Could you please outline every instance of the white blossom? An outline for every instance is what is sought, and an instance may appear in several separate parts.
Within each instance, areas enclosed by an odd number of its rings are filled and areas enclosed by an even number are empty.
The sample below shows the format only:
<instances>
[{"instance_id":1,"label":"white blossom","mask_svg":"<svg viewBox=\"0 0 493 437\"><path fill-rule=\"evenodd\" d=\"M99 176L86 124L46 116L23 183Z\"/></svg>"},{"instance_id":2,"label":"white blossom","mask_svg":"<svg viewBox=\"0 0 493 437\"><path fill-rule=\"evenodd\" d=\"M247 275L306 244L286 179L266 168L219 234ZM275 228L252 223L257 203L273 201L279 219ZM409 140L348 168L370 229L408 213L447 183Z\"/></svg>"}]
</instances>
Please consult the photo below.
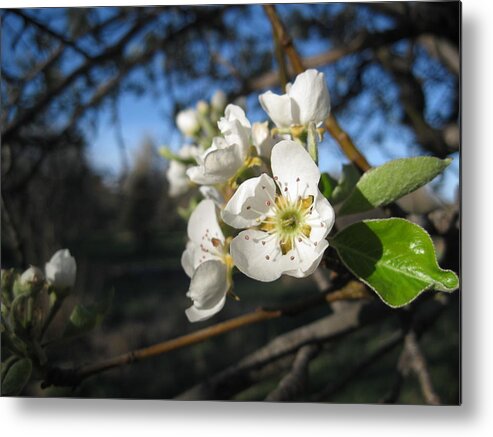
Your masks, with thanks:
<instances>
[{"instance_id":1,"label":"white blossom","mask_svg":"<svg viewBox=\"0 0 493 437\"><path fill-rule=\"evenodd\" d=\"M190 108L180 111L177 115L176 120L176 124L180 130L185 136L192 137L197 133L200 128L199 120L198 119L197 113L194 109Z\"/></svg>"},{"instance_id":2,"label":"white blossom","mask_svg":"<svg viewBox=\"0 0 493 437\"><path fill-rule=\"evenodd\" d=\"M52 257L49 262L45 264L45 273L47 281L57 288L62 289L70 288L74 286L76 277L76 262L74 257L72 257L68 249L60 249Z\"/></svg>"},{"instance_id":3,"label":"white blossom","mask_svg":"<svg viewBox=\"0 0 493 437\"><path fill-rule=\"evenodd\" d=\"M231 286L231 277L232 261L222 232L217 221L216 208L212 200L207 199L200 202L189 219L187 230L189 240L181 259L182 266L186 273L191 279L190 286L187 295L194 303L185 311L190 322L195 322L205 320L211 317L222 309L225 303L226 295Z\"/></svg>"},{"instance_id":4,"label":"white blossom","mask_svg":"<svg viewBox=\"0 0 493 437\"><path fill-rule=\"evenodd\" d=\"M334 212L331 205L318 189L320 171L305 149L298 143L284 139L272 148L271 164L274 180L266 174L247 180L241 184L222 212L222 219L229 225L239 229L248 228L240 233L232 240L230 248L233 260L238 269L251 278L266 282L275 280L284 274L296 277L304 277L310 275L317 268L328 245L326 238L334 223Z\"/></svg>"},{"instance_id":5,"label":"white blossom","mask_svg":"<svg viewBox=\"0 0 493 437\"><path fill-rule=\"evenodd\" d=\"M188 168L186 173L192 181L200 185L212 185L224 182L234 175L244 162L245 156L240 145L236 144L228 144L224 138L220 137L214 137L212 144L203 154L196 157L198 165Z\"/></svg>"},{"instance_id":6,"label":"white blossom","mask_svg":"<svg viewBox=\"0 0 493 437\"><path fill-rule=\"evenodd\" d=\"M325 80L324 74L313 69L310 69L298 75L292 85L287 87L287 93L282 95L278 95L269 91L259 96L259 100L262 107L267 113L276 126L280 128L285 128L295 125L307 125L312 122L319 125L327 118L330 112L330 99L328 89Z\"/></svg>"},{"instance_id":7,"label":"white blossom","mask_svg":"<svg viewBox=\"0 0 493 437\"><path fill-rule=\"evenodd\" d=\"M212 145L201 155L196 158L198 165L187 170L187 174L192 181L201 185L212 185L225 182L234 175L243 164L247 156L250 145L251 137L251 126L242 109L235 105L230 104L226 107L225 116L220 119L218 123L219 128L224 137L215 137L212 142Z\"/></svg>"},{"instance_id":8,"label":"white blossom","mask_svg":"<svg viewBox=\"0 0 493 437\"><path fill-rule=\"evenodd\" d=\"M167 179L169 183L169 195L172 197L177 197L187 192L190 187L190 180L186 173L187 169L191 166L176 160L171 160L168 168L166 174ZM185 159L192 159L199 155L200 151L199 147L192 145L184 145L178 153L178 157Z\"/></svg>"}]
</instances>

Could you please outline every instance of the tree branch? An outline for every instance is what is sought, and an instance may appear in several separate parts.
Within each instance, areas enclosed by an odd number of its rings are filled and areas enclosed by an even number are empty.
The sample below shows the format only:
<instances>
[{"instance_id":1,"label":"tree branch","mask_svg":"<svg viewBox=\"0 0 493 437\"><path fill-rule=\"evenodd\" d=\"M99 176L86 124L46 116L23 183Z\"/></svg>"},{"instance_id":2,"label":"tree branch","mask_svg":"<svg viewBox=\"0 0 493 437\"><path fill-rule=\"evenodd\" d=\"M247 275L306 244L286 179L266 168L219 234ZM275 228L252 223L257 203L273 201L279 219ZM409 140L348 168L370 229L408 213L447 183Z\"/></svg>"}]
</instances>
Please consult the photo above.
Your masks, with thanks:
<instances>
[{"instance_id":1,"label":"tree branch","mask_svg":"<svg viewBox=\"0 0 493 437\"><path fill-rule=\"evenodd\" d=\"M297 303L274 309L258 309L252 312L170 340L147 347L129 352L92 364L84 366L78 369L50 369L42 386L47 387L51 385L66 386L74 386L78 384L84 379L98 373L148 358L164 354L171 351L183 348L249 325L283 316L291 316L323 303L330 303L338 300L357 299L367 296L365 285L357 281L349 281L344 287L331 293L329 291L321 295L322 299L315 300L311 298L303 300Z\"/></svg>"}]
</instances>

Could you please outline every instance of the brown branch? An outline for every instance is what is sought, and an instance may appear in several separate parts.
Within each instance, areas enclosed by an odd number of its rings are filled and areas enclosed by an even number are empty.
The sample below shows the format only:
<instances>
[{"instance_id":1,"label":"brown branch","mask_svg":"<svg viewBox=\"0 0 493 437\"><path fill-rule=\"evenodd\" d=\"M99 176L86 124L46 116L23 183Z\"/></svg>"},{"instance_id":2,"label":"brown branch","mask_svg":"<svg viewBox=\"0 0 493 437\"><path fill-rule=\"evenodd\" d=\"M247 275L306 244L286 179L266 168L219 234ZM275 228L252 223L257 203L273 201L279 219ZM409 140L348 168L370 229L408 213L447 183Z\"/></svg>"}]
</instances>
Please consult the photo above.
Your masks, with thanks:
<instances>
[{"instance_id":1,"label":"brown branch","mask_svg":"<svg viewBox=\"0 0 493 437\"><path fill-rule=\"evenodd\" d=\"M292 67L296 74L301 74L305 69L302 60L297 51L291 38L287 32L275 9L274 5L263 5L265 11L271 23L272 28L291 63ZM329 132L339 144L342 150L355 166L363 172L367 171L371 167L366 159L357 148L349 136L339 125L334 115L331 113L325 123L326 127Z\"/></svg>"},{"instance_id":2,"label":"brown branch","mask_svg":"<svg viewBox=\"0 0 493 437\"><path fill-rule=\"evenodd\" d=\"M308 367L311 360L318 354L320 347L312 344L301 347L297 353L290 372L281 380L279 384L265 399L267 401L279 402L284 401L291 401L297 399L306 389L308 374Z\"/></svg>"},{"instance_id":3,"label":"brown branch","mask_svg":"<svg viewBox=\"0 0 493 437\"><path fill-rule=\"evenodd\" d=\"M347 285L331 293L322 294L322 299L315 300L311 298L277 309L259 309L245 315L234 318L180 337L137 350L132 351L92 364L76 369L65 370L56 368L49 371L42 387L47 387L51 385L68 386L76 385L89 376L117 367L125 365L148 358L164 354L171 351L183 348L249 325L283 316L290 316L314 307L323 302L328 303L339 300L363 298L367 295L365 286L357 281L350 281Z\"/></svg>"}]
</instances>

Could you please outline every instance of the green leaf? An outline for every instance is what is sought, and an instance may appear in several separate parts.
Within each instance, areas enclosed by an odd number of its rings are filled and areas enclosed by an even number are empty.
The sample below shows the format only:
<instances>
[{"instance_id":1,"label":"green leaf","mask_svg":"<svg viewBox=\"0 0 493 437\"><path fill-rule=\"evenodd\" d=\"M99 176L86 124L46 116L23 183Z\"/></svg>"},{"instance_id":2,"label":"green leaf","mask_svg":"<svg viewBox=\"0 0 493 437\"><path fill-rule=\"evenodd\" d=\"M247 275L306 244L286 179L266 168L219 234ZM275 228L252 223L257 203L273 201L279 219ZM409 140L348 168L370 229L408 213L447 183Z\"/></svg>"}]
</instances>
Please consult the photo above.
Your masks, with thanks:
<instances>
[{"instance_id":1,"label":"green leaf","mask_svg":"<svg viewBox=\"0 0 493 437\"><path fill-rule=\"evenodd\" d=\"M367 211L377 207L386 205L413 191L429 182L438 175L451 163L451 159L444 160L432 157L415 157L393 160L383 165L369 170L359 180L349 197L345 200L340 209L339 214L352 214Z\"/></svg>"},{"instance_id":2,"label":"green leaf","mask_svg":"<svg viewBox=\"0 0 493 437\"><path fill-rule=\"evenodd\" d=\"M1 394L4 396L18 396L29 380L32 372L32 364L31 360L27 358L24 358L17 361L11 365L6 372L1 384Z\"/></svg>"},{"instance_id":3,"label":"green leaf","mask_svg":"<svg viewBox=\"0 0 493 437\"><path fill-rule=\"evenodd\" d=\"M323 172L321 176L319 183L319 189L322 194L328 199L330 199L332 195L334 189L337 185L337 181L328 174L329 173Z\"/></svg>"},{"instance_id":4,"label":"green leaf","mask_svg":"<svg viewBox=\"0 0 493 437\"><path fill-rule=\"evenodd\" d=\"M409 303L425 290L432 289L451 292L459 287L459 281L455 273L449 270L443 270L438 265L432 240L426 231L419 226L406 220L398 218L377 220L366 220L349 226L337 234L332 241L342 261L353 274L373 289L386 304L392 307L400 307Z\"/></svg>"},{"instance_id":5,"label":"green leaf","mask_svg":"<svg viewBox=\"0 0 493 437\"><path fill-rule=\"evenodd\" d=\"M330 199L329 199L332 204L336 204L341 202L345 200L353 191L355 186L359 180L361 175L358 169L352 164L345 164L342 169L342 173L337 186L334 190Z\"/></svg>"}]
</instances>

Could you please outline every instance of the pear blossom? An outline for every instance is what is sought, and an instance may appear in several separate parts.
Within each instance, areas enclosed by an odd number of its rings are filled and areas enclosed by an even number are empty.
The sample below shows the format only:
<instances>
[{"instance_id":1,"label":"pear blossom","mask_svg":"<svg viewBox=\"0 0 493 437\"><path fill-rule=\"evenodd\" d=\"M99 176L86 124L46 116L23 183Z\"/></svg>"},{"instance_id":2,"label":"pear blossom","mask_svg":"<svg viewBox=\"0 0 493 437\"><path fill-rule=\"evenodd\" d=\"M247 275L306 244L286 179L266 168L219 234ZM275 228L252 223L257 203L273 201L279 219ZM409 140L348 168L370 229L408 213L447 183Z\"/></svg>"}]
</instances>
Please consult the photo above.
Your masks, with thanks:
<instances>
[{"instance_id":1,"label":"pear blossom","mask_svg":"<svg viewBox=\"0 0 493 437\"><path fill-rule=\"evenodd\" d=\"M76 262L74 257L72 257L68 249L60 249L51 258L49 262L45 264L45 273L47 281L57 288L62 289L70 288L74 286L76 277Z\"/></svg>"},{"instance_id":2,"label":"pear blossom","mask_svg":"<svg viewBox=\"0 0 493 437\"><path fill-rule=\"evenodd\" d=\"M250 123L246 117L242 108L231 104L226 107L225 116L220 119L218 123L219 128L224 137L214 137L212 144L203 154L196 157L198 165L187 169L187 176L194 182L201 185L212 185L225 182L234 175L243 164L247 156L250 145L251 129Z\"/></svg>"},{"instance_id":3,"label":"pear blossom","mask_svg":"<svg viewBox=\"0 0 493 437\"><path fill-rule=\"evenodd\" d=\"M287 93L282 95L278 95L268 91L259 96L259 100L262 107L267 113L276 126L280 128L287 128L294 125L300 125L305 126L310 123L314 123L318 126L327 118L330 112L330 99L328 90L325 79L324 74L313 69L309 69L297 76L293 84L287 87Z\"/></svg>"},{"instance_id":4,"label":"pear blossom","mask_svg":"<svg viewBox=\"0 0 493 437\"><path fill-rule=\"evenodd\" d=\"M212 200L207 199L200 202L189 219L187 230L189 240L181 259L182 267L191 280L187 296L194 302L185 312L190 322L195 322L205 320L211 317L222 309L225 303L226 295L231 286L232 259L228 252L228 245L217 221L216 208Z\"/></svg>"},{"instance_id":5,"label":"pear blossom","mask_svg":"<svg viewBox=\"0 0 493 437\"><path fill-rule=\"evenodd\" d=\"M167 179L169 183L169 195L172 197L177 197L187 192L190 187L190 180L186 173L187 169L191 166L176 160L171 160L168 168L166 174ZM193 159L200 154L200 148L194 145L184 145L178 153L178 157L185 159Z\"/></svg>"},{"instance_id":6,"label":"pear blossom","mask_svg":"<svg viewBox=\"0 0 493 437\"><path fill-rule=\"evenodd\" d=\"M200 128L200 125L197 113L193 108L189 108L184 110L183 110L178 113L176 119L176 124L181 132L186 136L191 137L195 135Z\"/></svg>"},{"instance_id":7,"label":"pear blossom","mask_svg":"<svg viewBox=\"0 0 493 437\"><path fill-rule=\"evenodd\" d=\"M334 223L334 209L318 189L320 171L306 150L300 144L290 140L283 140L273 147L271 156L272 178L266 174L247 180L241 184L222 212L224 222L237 229L245 229L232 240L230 248L233 261L237 268L251 278L266 282L273 281L284 274L296 277L307 277L317 268L328 245L326 238Z\"/></svg>"}]
</instances>

